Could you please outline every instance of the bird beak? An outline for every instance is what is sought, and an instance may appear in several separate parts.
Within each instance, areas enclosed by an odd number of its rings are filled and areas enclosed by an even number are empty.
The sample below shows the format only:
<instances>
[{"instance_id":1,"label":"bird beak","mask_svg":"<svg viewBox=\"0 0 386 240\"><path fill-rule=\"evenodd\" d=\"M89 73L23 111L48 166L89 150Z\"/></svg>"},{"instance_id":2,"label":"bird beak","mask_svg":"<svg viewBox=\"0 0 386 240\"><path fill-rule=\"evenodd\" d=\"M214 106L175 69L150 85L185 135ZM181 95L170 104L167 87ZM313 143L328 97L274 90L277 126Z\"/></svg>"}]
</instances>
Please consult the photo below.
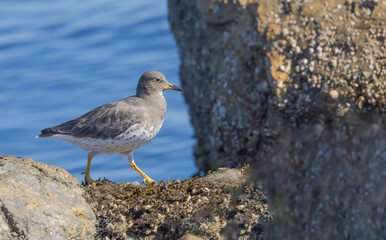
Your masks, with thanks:
<instances>
[{"instance_id":1,"label":"bird beak","mask_svg":"<svg viewBox=\"0 0 386 240\"><path fill-rule=\"evenodd\" d=\"M171 90L182 91L183 89L179 87L169 83L166 85L165 84L165 88L168 90Z\"/></svg>"}]
</instances>

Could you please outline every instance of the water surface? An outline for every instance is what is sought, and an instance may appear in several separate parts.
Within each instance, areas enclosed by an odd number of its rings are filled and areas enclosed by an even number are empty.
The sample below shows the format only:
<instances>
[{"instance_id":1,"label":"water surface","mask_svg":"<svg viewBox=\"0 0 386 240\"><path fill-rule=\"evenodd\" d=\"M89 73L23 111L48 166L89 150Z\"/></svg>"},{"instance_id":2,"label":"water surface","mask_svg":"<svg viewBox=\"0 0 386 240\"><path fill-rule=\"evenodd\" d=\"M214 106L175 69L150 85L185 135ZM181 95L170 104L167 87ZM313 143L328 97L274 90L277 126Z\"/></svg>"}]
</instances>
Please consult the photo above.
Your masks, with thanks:
<instances>
[{"instance_id":1,"label":"water surface","mask_svg":"<svg viewBox=\"0 0 386 240\"><path fill-rule=\"evenodd\" d=\"M138 79L143 72L150 70L157 70L163 72L171 83L179 85L178 73L179 63L178 51L167 21L167 1L142 0L142 1L10 1L1 3L0 14L0 153L29 158L63 168L82 180L81 172L85 171L87 152L76 147L70 143L54 139L35 139L41 129L53 126L74 118L100 105L134 95ZM147 174L155 180L180 179L187 178L196 172L192 154L193 132L182 93L173 91L166 91L164 95L169 103L164 124L159 133L153 141L134 152L134 158L138 166ZM141 181L139 174L132 170L123 156L102 154L96 156L92 161L91 176L95 179L105 177L114 181Z\"/></svg>"}]
</instances>

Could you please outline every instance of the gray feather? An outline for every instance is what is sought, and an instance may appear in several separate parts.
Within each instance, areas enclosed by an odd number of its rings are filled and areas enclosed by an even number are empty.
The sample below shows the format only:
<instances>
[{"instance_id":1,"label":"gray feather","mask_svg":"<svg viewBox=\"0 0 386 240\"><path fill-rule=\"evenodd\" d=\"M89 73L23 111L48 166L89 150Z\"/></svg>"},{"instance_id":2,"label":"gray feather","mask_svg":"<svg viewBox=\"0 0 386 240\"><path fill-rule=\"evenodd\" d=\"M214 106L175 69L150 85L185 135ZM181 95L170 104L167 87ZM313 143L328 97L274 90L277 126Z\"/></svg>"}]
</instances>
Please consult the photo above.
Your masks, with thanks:
<instances>
[{"instance_id":1,"label":"gray feather","mask_svg":"<svg viewBox=\"0 0 386 240\"><path fill-rule=\"evenodd\" d=\"M78 118L61 124L50 128L42 129L40 137L49 137L56 134L67 134L76 137L87 137L104 139L116 137L124 132L132 126L140 122L146 116L141 116L141 108L143 107L143 103L142 99L135 97L131 97L119 101L110 103L96 108Z\"/></svg>"}]
</instances>

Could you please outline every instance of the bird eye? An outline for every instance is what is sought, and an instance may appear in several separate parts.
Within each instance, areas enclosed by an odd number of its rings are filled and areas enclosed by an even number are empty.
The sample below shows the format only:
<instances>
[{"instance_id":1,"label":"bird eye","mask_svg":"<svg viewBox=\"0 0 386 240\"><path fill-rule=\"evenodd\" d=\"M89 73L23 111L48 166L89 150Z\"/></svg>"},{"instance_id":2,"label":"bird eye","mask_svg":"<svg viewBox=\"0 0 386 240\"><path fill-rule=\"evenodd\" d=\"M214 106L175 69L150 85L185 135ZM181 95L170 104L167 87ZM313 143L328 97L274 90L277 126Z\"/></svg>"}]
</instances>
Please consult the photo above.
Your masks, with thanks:
<instances>
[{"instance_id":1,"label":"bird eye","mask_svg":"<svg viewBox=\"0 0 386 240\"><path fill-rule=\"evenodd\" d=\"M162 82L163 81L159 78L154 78L153 80L158 82Z\"/></svg>"}]
</instances>

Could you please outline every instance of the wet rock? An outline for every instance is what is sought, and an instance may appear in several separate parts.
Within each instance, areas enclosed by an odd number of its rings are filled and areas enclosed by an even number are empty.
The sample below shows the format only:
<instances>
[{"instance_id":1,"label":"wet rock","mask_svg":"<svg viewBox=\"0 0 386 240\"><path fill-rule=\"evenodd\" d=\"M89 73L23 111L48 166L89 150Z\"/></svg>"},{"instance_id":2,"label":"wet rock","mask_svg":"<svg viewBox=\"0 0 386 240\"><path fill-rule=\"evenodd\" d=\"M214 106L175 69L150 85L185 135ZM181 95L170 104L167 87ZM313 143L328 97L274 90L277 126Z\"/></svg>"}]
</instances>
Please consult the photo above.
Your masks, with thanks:
<instances>
[{"instance_id":1,"label":"wet rock","mask_svg":"<svg viewBox=\"0 0 386 240\"><path fill-rule=\"evenodd\" d=\"M66 171L62 169L24 158L18 158L10 156L0 156L0 239L93 239L95 232L95 216L85 200L82 196L82 189L77 179Z\"/></svg>"},{"instance_id":2,"label":"wet rock","mask_svg":"<svg viewBox=\"0 0 386 240\"><path fill-rule=\"evenodd\" d=\"M264 193L257 188L247 185L245 176L246 168L241 169L222 169L207 176L185 180L170 180L145 186L127 183L119 184L104 180L92 185L85 186L85 197L97 216L97 239L125 239L131 237L137 239L217 239L221 237L229 238L232 229L232 236L257 239L261 238L263 224L270 219L270 215Z\"/></svg>"}]
</instances>

